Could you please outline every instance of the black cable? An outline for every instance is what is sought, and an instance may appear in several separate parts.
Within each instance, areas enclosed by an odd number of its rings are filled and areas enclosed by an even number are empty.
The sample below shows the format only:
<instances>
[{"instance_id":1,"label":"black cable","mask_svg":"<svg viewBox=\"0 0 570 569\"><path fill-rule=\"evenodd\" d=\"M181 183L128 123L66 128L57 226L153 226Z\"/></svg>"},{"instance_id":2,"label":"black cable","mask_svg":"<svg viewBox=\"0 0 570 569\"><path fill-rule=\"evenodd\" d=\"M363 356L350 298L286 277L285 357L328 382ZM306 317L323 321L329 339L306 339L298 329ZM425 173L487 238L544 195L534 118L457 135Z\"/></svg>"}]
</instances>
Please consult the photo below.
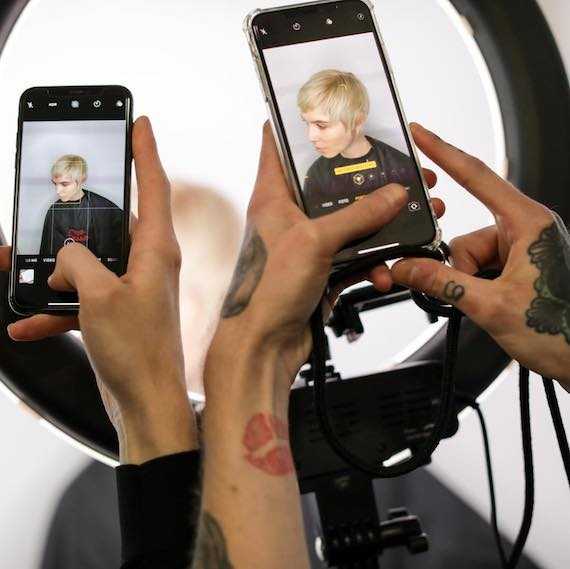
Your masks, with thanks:
<instances>
[{"instance_id":1,"label":"black cable","mask_svg":"<svg viewBox=\"0 0 570 569\"><path fill-rule=\"evenodd\" d=\"M491 524L502 568L505 569L508 563L501 537L498 527L496 499L490 447L488 433L484 416L477 401L469 395L457 393L457 399L465 403L475 411L479 419L483 441L490 498L491 514Z\"/></svg>"},{"instance_id":2,"label":"black cable","mask_svg":"<svg viewBox=\"0 0 570 569\"><path fill-rule=\"evenodd\" d=\"M543 377L543 383L557 439L561 455L569 485L570 487L570 452L567 439L553 382L551 379Z\"/></svg>"},{"instance_id":3,"label":"black cable","mask_svg":"<svg viewBox=\"0 0 570 569\"><path fill-rule=\"evenodd\" d=\"M534 479L533 462L532 441L530 417L529 390L529 370L520 365L519 376L520 407L522 439L525 479L525 498L523 518L520 529L512 549L508 564L508 569L514 569L517 565L519 561L529 533L533 515L534 505Z\"/></svg>"},{"instance_id":4,"label":"black cable","mask_svg":"<svg viewBox=\"0 0 570 569\"><path fill-rule=\"evenodd\" d=\"M336 453L351 466L373 477L390 478L406 474L425 464L439 443L444 433L449 420L455 410L454 401L454 372L457 355L459 335L462 313L455 309L451 309L447 333L447 345L440 396L440 410L434 426L428 438L415 454L410 459L392 466L386 467L382 465L374 466L368 463L349 450L341 441L334 431L327 403L326 392L326 339L320 305L311 317L311 326L313 338L313 349L310 362L313 374L314 387L313 391L315 411L325 438ZM431 308L438 310L437 305Z\"/></svg>"}]
</instances>

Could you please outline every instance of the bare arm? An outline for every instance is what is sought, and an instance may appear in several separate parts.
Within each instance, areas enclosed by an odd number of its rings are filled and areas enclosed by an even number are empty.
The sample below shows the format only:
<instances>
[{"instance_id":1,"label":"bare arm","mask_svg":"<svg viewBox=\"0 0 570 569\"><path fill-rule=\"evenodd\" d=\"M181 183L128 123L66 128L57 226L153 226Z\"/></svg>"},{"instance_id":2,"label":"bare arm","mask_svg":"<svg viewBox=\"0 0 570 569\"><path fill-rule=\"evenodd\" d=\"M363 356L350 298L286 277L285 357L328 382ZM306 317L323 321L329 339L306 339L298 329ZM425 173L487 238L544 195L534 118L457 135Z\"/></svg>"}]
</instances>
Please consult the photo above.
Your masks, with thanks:
<instances>
[{"instance_id":1,"label":"bare arm","mask_svg":"<svg viewBox=\"0 0 570 569\"><path fill-rule=\"evenodd\" d=\"M219 354L220 346L213 348L206 367L207 380L213 389L209 390L204 433L204 477L202 509L194 565L194 569L233 568L298 568L309 567L303 528L298 486L289 446L287 414L288 390L273 386L289 384L278 363L279 357L274 351L249 350L236 358L222 348L224 355Z\"/></svg>"},{"instance_id":2,"label":"bare arm","mask_svg":"<svg viewBox=\"0 0 570 569\"><path fill-rule=\"evenodd\" d=\"M345 243L378 229L396 215L406 199L405 189L395 186L386 188L342 210L314 220L308 219L297 206L284 178L270 128L266 127L257 182L248 211L248 224L240 258L222 312L222 317L208 355L205 372L206 408L204 427L204 446L203 505L193 568L282 569L310 567L302 523L299 491L288 438L287 410L290 386L302 364L307 360L311 346L309 319L321 300L329 275L333 256Z\"/></svg>"}]
</instances>

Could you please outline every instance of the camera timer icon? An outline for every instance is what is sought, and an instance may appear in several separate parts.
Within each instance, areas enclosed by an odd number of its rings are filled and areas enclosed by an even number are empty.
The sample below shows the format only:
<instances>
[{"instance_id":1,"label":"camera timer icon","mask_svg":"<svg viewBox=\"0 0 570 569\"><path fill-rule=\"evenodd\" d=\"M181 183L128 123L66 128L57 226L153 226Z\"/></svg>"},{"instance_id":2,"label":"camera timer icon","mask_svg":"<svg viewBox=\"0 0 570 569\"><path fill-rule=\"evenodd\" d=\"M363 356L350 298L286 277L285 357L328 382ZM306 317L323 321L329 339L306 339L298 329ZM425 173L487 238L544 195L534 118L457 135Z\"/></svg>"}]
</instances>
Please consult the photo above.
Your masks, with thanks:
<instances>
[{"instance_id":1,"label":"camera timer icon","mask_svg":"<svg viewBox=\"0 0 570 569\"><path fill-rule=\"evenodd\" d=\"M419 202L415 201L410 201L408 204L408 210L411 212L415 212L420 210L421 209L421 205Z\"/></svg>"}]
</instances>

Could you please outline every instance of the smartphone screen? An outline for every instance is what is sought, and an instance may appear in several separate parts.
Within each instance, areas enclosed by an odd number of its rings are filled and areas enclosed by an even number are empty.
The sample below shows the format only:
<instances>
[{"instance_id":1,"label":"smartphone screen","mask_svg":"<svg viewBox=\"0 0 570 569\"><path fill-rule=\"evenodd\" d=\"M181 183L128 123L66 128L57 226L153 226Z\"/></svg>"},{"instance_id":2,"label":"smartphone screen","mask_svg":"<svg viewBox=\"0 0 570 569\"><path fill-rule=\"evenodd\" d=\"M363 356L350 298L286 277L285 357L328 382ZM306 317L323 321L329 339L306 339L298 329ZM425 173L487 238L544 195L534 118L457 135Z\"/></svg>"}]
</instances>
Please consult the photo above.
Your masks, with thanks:
<instances>
[{"instance_id":1,"label":"smartphone screen","mask_svg":"<svg viewBox=\"0 0 570 569\"><path fill-rule=\"evenodd\" d=\"M375 235L352 244L337 255L335 262L344 262L385 249L430 244L436 237L436 225L381 42L370 10L365 3L357 0L347 0L313 5L301 5L259 13L253 19L252 28L268 93L273 102L275 126L281 133L283 151L290 163L288 170L306 212L312 219L338 210L391 183L399 183L408 189L409 201L397 218Z\"/></svg>"},{"instance_id":2,"label":"smartphone screen","mask_svg":"<svg viewBox=\"0 0 570 569\"><path fill-rule=\"evenodd\" d=\"M36 87L28 90L21 96L16 159L16 183L14 217L12 279L10 300L14 310L23 314L46 311L70 311L78 309L77 294L56 292L48 287L47 280L54 269L58 251L70 243L83 244L108 268L120 276L124 271L128 247L129 195L131 159L132 96L126 88L117 86L103 87Z\"/></svg>"}]
</instances>

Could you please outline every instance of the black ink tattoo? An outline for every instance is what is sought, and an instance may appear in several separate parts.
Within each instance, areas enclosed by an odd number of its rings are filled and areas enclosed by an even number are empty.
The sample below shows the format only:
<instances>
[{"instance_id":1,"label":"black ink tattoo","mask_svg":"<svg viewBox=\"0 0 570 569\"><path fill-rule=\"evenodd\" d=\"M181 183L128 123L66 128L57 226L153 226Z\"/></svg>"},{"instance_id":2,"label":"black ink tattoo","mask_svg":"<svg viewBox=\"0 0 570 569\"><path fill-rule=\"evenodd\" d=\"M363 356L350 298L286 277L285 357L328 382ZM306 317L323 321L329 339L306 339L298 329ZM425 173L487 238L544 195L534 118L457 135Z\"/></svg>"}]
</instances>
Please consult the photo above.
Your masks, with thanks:
<instances>
[{"instance_id":1,"label":"black ink tattoo","mask_svg":"<svg viewBox=\"0 0 570 569\"><path fill-rule=\"evenodd\" d=\"M542 334L557 335L561 333L570 345L570 237L561 219L555 213L555 222L542 231L537 241L531 244L528 250L530 261L540 270L540 275L534 283L534 288L538 296L532 300L530 307L526 312L527 326Z\"/></svg>"},{"instance_id":2,"label":"black ink tattoo","mask_svg":"<svg viewBox=\"0 0 570 569\"><path fill-rule=\"evenodd\" d=\"M443 295L445 299L453 302L457 302L464 296L465 292L465 288L461 285L459 285L452 280L445 285Z\"/></svg>"},{"instance_id":3,"label":"black ink tattoo","mask_svg":"<svg viewBox=\"0 0 570 569\"><path fill-rule=\"evenodd\" d=\"M206 511L203 511L201 518L195 554L191 569L234 569L228 555L226 540L220 525L214 517Z\"/></svg>"},{"instance_id":4,"label":"black ink tattoo","mask_svg":"<svg viewBox=\"0 0 570 569\"><path fill-rule=\"evenodd\" d=\"M249 226L246 231L240 255L221 313L222 318L228 318L236 316L242 313L247 307L261 279L267 259L267 251L263 241L255 227Z\"/></svg>"}]
</instances>

